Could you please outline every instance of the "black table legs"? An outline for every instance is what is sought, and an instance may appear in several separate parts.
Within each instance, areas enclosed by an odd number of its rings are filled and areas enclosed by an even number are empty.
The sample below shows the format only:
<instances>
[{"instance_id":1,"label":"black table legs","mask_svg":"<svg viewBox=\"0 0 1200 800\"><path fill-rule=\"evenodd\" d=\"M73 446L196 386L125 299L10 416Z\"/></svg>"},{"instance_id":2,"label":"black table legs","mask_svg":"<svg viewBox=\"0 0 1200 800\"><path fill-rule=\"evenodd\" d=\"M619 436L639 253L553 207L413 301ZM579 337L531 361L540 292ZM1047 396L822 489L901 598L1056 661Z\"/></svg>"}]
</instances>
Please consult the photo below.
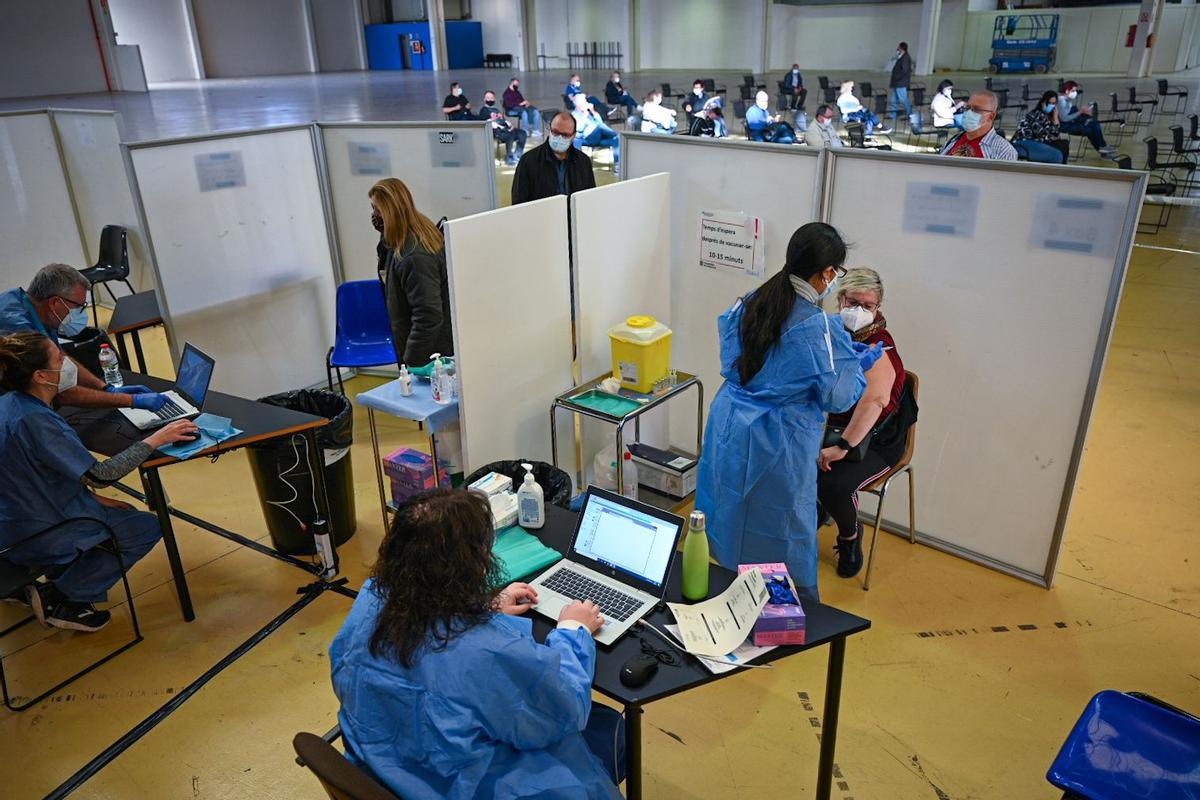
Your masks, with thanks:
<instances>
[{"instance_id":1,"label":"black table legs","mask_svg":"<svg viewBox=\"0 0 1200 800\"><path fill-rule=\"evenodd\" d=\"M139 333L136 329L130 333L132 338L138 366L138 372L146 374L145 360ZM127 370L131 370L124 333L115 335L115 336L120 365Z\"/></svg>"},{"instance_id":2,"label":"black table legs","mask_svg":"<svg viewBox=\"0 0 1200 800\"><path fill-rule=\"evenodd\" d=\"M158 518L163 537L163 543L166 550L183 617L188 623L196 619L185 574L175 537L168 507L168 502L157 469L140 470L143 483L146 489L147 501Z\"/></svg>"},{"instance_id":3,"label":"black table legs","mask_svg":"<svg viewBox=\"0 0 1200 800\"><path fill-rule=\"evenodd\" d=\"M816 796L817 800L829 800L831 793L839 711L846 641L845 637L838 637L829 642L830 647L821 734L818 775Z\"/></svg>"},{"instance_id":4,"label":"black table legs","mask_svg":"<svg viewBox=\"0 0 1200 800\"><path fill-rule=\"evenodd\" d=\"M640 800L642 794L641 733L641 716L644 709L639 705L625 705L626 756L626 770L625 793L626 800Z\"/></svg>"},{"instance_id":5,"label":"black table legs","mask_svg":"<svg viewBox=\"0 0 1200 800\"><path fill-rule=\"evenodd\" d=\"M131 334L133 341L134 349L138 364L138 371L146 375L146 370L145 361L139 333L136 329Z\"/></svg>"}]
</instances>

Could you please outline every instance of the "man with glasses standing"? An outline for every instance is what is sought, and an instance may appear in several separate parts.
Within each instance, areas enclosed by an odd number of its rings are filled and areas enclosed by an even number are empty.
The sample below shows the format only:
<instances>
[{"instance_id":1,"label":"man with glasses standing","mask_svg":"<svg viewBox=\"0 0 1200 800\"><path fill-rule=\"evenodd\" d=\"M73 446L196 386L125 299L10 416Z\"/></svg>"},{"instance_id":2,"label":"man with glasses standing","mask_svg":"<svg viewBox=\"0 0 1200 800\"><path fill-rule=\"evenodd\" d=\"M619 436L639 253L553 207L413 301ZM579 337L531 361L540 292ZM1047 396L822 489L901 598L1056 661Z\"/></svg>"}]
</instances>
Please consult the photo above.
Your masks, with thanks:
<instances>
[{"instance_id":1,"label":"man with glasses standing","mask_svg":"<svg viewBox=\"0 0 1200 800\"><path fill-rule=\"evenodd\" d=\"M86 303L89 282L77 269L64 264L49 264L38 271L27 289L16 288L0 293L0 335L28 330L43 334L58 346L60 334L66 337L77 336L87 325ZM79 381L76 386L57 395L62 405L103 408L131 407L157 412L165 403L165 398L144 386L130 385L111 387L76 360Z\"/></svg>"},{"instance_id":2,"label":"man with glasses standing","mask_svg":"<svg viewBox=\"0 0 1200 800\"><path fill-rule=\"evenodd\" d=\"M994 128L998 107L998 97L990 91L982 91L974 94L969 98L968 104L962 115L963 132L949 141L940 152L944 155L963 157L1014 161L1018 158L1016 150Z\"/></svg>"}]
</instances>

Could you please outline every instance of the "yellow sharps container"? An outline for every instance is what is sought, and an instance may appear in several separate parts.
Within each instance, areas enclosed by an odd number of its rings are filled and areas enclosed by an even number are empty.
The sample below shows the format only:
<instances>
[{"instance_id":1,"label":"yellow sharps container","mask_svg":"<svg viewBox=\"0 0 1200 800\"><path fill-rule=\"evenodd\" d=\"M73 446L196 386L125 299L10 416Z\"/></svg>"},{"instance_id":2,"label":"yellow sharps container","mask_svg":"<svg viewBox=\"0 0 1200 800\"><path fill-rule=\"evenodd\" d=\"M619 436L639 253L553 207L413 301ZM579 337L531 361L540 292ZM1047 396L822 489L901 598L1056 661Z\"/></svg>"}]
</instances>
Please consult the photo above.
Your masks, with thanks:
<instances>
[{"instance_id":1,"label":"yellow sharps container","mask_svg":"<svg viewBox=\"0 0 1200 800\"><path fill-rule=\"evenodd\" d=\"M611 340L613 367L613 375L620 380L622 387L641 393L649 393L656 382L667 376L670 366L670 348L671 330L651 316L631 316L624 322L609 329L608 334Z\"/></svg>"}]
</instances>

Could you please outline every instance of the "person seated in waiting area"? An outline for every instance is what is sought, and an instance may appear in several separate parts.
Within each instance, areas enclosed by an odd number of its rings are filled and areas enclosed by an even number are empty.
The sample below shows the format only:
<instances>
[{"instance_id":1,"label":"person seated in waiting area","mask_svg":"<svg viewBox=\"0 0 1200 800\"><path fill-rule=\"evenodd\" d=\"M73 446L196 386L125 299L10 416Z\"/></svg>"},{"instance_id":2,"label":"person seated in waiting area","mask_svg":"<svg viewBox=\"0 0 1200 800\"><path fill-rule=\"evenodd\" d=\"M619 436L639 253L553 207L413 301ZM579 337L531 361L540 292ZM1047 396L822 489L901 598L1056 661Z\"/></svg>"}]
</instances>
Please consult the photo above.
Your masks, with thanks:
<instances>
[{"instance_id":1,"label":"person seated in waiting area","mask_svg":"<svg viewBox=\"0 0 1200 800\"><path fill-rule=\"evenodd\" d=\"M693 117L689 131L689 135L704 138L724 138L729 135L725 124L721 107L714 103L709 103L700 116Z\"/></svg>"},{"instance_id":2,"label":"person seated in waiting area","mask_svg":"<svg viewBox=\"0 0 1200 800\"><path fill-rule=\"evenodd\" d=\"M642 109L641 133L673 134L678 126L677 112L662 105L663 95L660 90L651 90L644 98Z\"/></svg>"},{"instance_id":3,"label":"person seated in waiting area","mask_svg":"<svg viewBox=\"0 0 1200 800\"><path fill-rule=\"evenodd\" d=\"M592 602L574 602L560 613L558 625L539 644L526 614L539 600L534 588L521 582L501 588L501 569L492 552L494 532L489 504L481 494L438 488L401 505L379 549L378 559L329 650L333 687L341 705L338 716L347 757L401 797L411 800L442 798L621 798L616 785L624 773L624 724L618 712L591 701L597 649L592 637L604 620Z\"/></svg>"},{"instance_id":4,"label":"person seated in waiting area","mask_svg":"<svg viewBox=\"0 0 1200 800\"><path fill-rule=\"evenodd\" d=\"M905 448L907 430L914 420L897 413L905 387L905 369L881 309L884 295L881 279L876 271L866 268L853 268L839 282L837 297L843 325L857 345L887 347L886 355L865 371L866 389L851 410L829 415L827 425L844 429L836 445L822 448L818 461L818 499L822 508L837 524L838 575L852 578L862 567L862 525L857 520L857 492L886 472L899 461ZM861 461L847 461L848 448L860 445L869 435L870 441Z\"/></svg>"},{"instance_id":5,"label":"person seated in waiting area","mask_svg":"<svg viewBox=\"0 0 1200 800\"><path fill-rule=\"evenodd\" d=\"M807 90L803 85L802 75L798 64L793 64L791 69L783 78L783 92L789 99L789 106L794 109L802 109L806 103Z\"/></svg>"},{"instance_id":6,"label":"person seated in waiting area","mask_svg":"<svg viewBox=\"0 0 1200 800\"><path fill-rule=\"evenodd\" d=\"M383 285L384 295L398 364L426 366L435 352L446 357L454 354L448 279L442 233L428 217L416 209L411 193L403 182L395 178L386 178L375 183L368 192L372 213L372 225L381 234L377 249L377 266Z\"/></svg>"},{"instance_id":7,"label":"person seated in waiting area","mask_svg":"<svg viewBox=\"0 0 1200 800\"><path fill-rule=\"evenodd\" d=\"M538 109L527 101L519 90L520 83L518 78L513 77L503 95L502 99L506 116L518 118L520 124L533 136L541 136L541 118Z\"/></svg>"},{"instance_id":8,"label":"person seated in waiting area","mask_svg":"<svg viewBox=\"0 0 1200 800\"><path fill-rule=\"evenodd\" d=\"M617 109L608 105L595 96L588 95L582 88L582 84L581 77L577 74L572 74L570 78L565 91L565 95L573 105L576 95L583 95L603 120L615 113Z\"/></svg>"},{"instance_id":9,"label":"person seated in waiting area","mask_svg":"<svg viewBox=\"0 0 1200 800\"><path fill-rule=\"evenodd\" d=\"M841 85L837 105L845 122L861 122L864 126L865 134L869 136L874 132L875 128L880 126L880 121L877 115L865 108L853 93L854 81L846 81ZM880 133L885 134L891 133L891 128L880 128Z\"/></svg>"},{"instance_id":10,"label":"person seated in waiting area","mask_svg":"<svg viewBox=\"0 0 1200 800\"><path fill-rule=\"evenodd\" d=\"M78 335L87 325L86 301L90 283L77 269L64 264L49 264L37 272L27 289L16 288L0 293L0 334L31 331L47 336L55 346L59 346L59 335L69 338ZM56 398L64 405L102 408L129 407L157 412L165 403L166 398L142 385L107 386L103 380L68 356L78 371L78 385Z\"/></svg>"},{"instance_id":11,"label":"person seated in waiting area","mask_svg":"<svg viewBox=\"0 0 1200 800\"><path fill-rule=\"evenodd\" d=\"M1057 92L1051 90L1043 93L1037 107L1025 114L1018 124L1012 143L1019 155L1023 150L1028 158L1032 162L1061 164L1066 163L1068 148L1067 142L1060 138Z\"/></svg>"},{"instance_id":12,"label":"person seated in waiting area","mask_svg":"<svg viewBox=\"0 0 1200 800\"><path fill-rule=\"evenodd\" d=\"M838 134L834 120L836 114L829 104L821 104L816 111L815 124L811 125L806 129L804 137L806 145L814 147L842 148L844 144Z\"/></svg>"},{"instance_id":13,"label":"person seated in waiting area","mask_svg":"<svg viewBox=\"0 0 1200 800\"><path fill-rule=\"evenodd\" d=\"M7 392L0 396L0 549L15 547L3 557L18 566L47 567L46 581L32 584L3 599L31 607L41 624L88 632L98 631L110 622L111 613L94 607L121 578L120 562L110 548L109 532L94 521L106 522L114 531L123 564L127 569L148 553L162 536L156 515L133 510L128 504L92 494L87 487L110 486L132 471L161 446L193 437L197 429L193 422L184 419L165 426L111 458L98 462L64 419L52 409L57 399L75 387L79 369L47 335L28 330L0 336L0 384ZM88 517L92 522L73 523L24 544L19 544L39 532L73 517Z\"/></svg>"},{"instance_id":14,"label":"person seated in waiting area","mask_svg":"<svg viewBox=\"0 0 1200 800\"><path fill-rule=\"evenodd\" d=\"M543 144L528 151L520 160L514 174L511 198L513 205L559 195L566 195L596 187L591 160L574 146L576 128L574 116L564 111L555 115L551 122L547 139Z\"/></svg>"},{"instance_id":15,"label":"person seated in waiting area","mask_svg":"<svg viewBox=\"0 0 1200 800\"><path fill-rule=\"evenodd\" d=\"M583 95L579 94L572 98L575 106L575 110L572 115L576 124L576 146L609 147L613 148L614 163L619 165L619 135L607 125Z\"/></svg>"},{"instance_id":16,"label":"person seated in waiting area","mask_svg":"<svg viewBox=\"0 0 1200 800\"><path fill-rule=\"evenodd\" d=\"M484 103L479 112L478 118L492 122L492 129L495 140L504 143L506 147L506 163L510 166L515 166L523 155L528 135L526 131L515 127L509 124L500 108L496 106L495 93L489 90L484 95Z\"/></svg>"},{"instance_id":17,"label":"person seated in waiting area","mask_svg":"<svg viewBox=\"0 0 1200 800\"><path fill-rule=\"evenodd\" d=\"M969 98L967 107L962 114L962 121L964 132L950 139L940 152L944 155L979 158L995 160L1017 160L1017 151L993 128L998 111L998 98L993 92L984 90L976 93Z\"/></svg>"},{"instance_id":18,"label":"person seated in waiting area","mask_svg":"<svg viewBox=\"0 0 1200 800\"><path fill-rule=\"evenodd\" d=\"M1082 89L1076 81L1066 81L1063 85L1063 92L1058 98L1058 113L1061 132L1073 135L1085 136L1096 150L1104 157L1111 158L1116 154L1118 149L1107 144L1099 121L1079 109L1076 102Z\"/></svg>"},{"instance_id":19,"label":"person seated in waiting area","mask_svg":"<svg viewBox=\"0 0 1200 800\"><path fill-rule=\"evenodd\" d=\"M746 111L746 127L750 138L755 141L790 144L795 142L795 135L794 130L789 124L782 122L779 115L773 115L768 111L769 99L766 91L757 91L755 104Z\"/></svg>"},{"instance_id":20,"label":"person seated in waiting area","mask_svg":"<svg viewBox=\"0 0 1200 800\"><path fill-rule=\"evenodd\" d=\"M632 115L637 107L637 103L627 90L622 86L620 72L612 72L605 88L605 98L608 104L613 107L623 105L626 109L627 115Z\"/></svg>"},{"instance_id":21,"label":"person seated in waiting area","mask_svg":"<svg viewBox=\"0 0 1200 800\"><path fill-rule=\"evenodd\" d=\"M953 83L948 80L944 80L939 83L936 93L931 102L931 111L933 126L939 128L955 128L962 129L962 111L967 106L965 102L953 100Z\"/></svg>"},{"instance_id":22,"label":"person seated in waiting area","mask_svg":"<svg viewBox=\"0 0 1200 800\"><path fill-rule=\"evenodd\" d=\"M468 120L472 118L471 111L471 105L465 96L459 82L451 82L450 87L450 94L444 99L442 110L449 120Z\"/></svg>"},{"instance_id":23,"label":"person seated in waiting area","mask_svg":"<svg viewBox=\"0 0 1200 800\"><path fill-rule=\"evenodd\" d=\"M684 97L682 101L682 108L685 113L690 116L695 116L701 114L706 104L715 98L705 92L704 81L700 79L696 79L693 83L691 93Z\"/></svg>"}]
</instances>

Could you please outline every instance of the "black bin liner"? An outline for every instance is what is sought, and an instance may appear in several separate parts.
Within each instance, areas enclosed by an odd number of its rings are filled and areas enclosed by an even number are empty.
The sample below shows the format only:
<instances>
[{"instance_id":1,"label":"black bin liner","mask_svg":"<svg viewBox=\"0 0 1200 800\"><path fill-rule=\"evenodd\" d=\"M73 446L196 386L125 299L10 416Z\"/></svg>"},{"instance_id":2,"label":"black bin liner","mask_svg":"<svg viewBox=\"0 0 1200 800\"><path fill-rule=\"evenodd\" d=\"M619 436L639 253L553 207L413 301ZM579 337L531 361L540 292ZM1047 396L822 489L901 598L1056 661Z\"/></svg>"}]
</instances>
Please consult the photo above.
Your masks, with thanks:
<instances>
[{"instance_id":1,"label":"black bin liner","mask_svg":"<svg viewBox=\"0 0 1200 800\"><path fill-rule=\"evenodd\" d=\"M516 493L524 479L526 472L522 465L527 463L533 466L534 479L543 489L545 503L568 509L571 496L571 478L566 472L548 463L534 460L505 460L491 463L475 471L464 480L467 487L490 472L502 473L513 480L512 490Z\"/></svg>"},{"instance_id":2,"label":"black bin liner","mask_svg":"<svg viewBox=\"0 0 1200 800\"><path fill-rule=\"evenodd\" d=\"M296 517L308 526L314 517L312 477L307 458L304 433L247 446L247 451L262 510L275 550L292 555L314 554L316 550L311 532L302 529ZM352 537L356 527L353 475L350 451L353 431L353 410L350 401L342 395L326 391L304 389L259 398L259 402L327 418L330 422L315 432L324 462L324 478L329 504L329 525L334 546L340 545Z\"/></svg>"}]
</instances>

